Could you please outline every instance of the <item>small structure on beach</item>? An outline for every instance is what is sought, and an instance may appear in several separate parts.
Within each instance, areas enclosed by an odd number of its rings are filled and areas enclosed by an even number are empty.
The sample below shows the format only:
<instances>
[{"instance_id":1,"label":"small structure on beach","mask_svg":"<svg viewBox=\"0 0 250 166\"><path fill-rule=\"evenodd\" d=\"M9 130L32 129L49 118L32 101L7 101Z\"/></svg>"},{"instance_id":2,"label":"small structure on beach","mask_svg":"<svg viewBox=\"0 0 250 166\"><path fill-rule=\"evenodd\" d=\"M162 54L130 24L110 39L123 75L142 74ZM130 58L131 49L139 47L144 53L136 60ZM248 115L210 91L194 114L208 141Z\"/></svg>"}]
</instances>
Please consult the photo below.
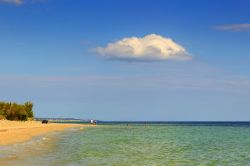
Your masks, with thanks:
<instances>
[{"instance_id":1,"label":"small structure on beach","mask_svg":"<svg viewBox=\"0 0 250 166\"><path fill-rule=\"evenodd\" d=\"M90 123L96 125L97 123L97 121L95 120L90 120Z\"/></svg>"},{"instance_id":2,"label":"small structure on beach","mask_svg":"<svg viewBox=\"0 0 250 166\"><path fill-rule=\"evenodd\" d=\"M47 124L48 122L48 120L42 120L42 124Z\"/></svg>"}]
</instances>

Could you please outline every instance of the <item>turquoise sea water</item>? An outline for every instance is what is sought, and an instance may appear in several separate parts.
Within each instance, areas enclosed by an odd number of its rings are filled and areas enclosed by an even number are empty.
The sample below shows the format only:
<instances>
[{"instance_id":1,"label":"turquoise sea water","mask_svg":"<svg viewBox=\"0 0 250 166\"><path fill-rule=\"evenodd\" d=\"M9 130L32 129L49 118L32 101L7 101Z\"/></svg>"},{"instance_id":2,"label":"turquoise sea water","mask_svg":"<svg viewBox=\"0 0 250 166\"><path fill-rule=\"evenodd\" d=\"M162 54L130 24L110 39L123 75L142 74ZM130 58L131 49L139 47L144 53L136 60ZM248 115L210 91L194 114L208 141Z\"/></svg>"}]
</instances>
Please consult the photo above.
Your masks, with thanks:
<instances>
[{"instance_id":1,"label":"turquoise sea water","mask_svg":"<svg viewBox=\"0 0 250 166\"><path fill-rule=\"evenodd\" d=\"M205 166L221 165L228 166L234 165L237 166L246 166L250 165L250 126L233 126L229 125L225 126L217 125L171 125L167 124L163 125L137 125L135 124L128 126L124 124L114 125L102 125L98 127L87 128L83 130L79 128L67 130L66 132L48 134L25 143L8 146L0 147L0 165L85 165L89 166L94 165L112 165L117 166L144 165L153 166L151 165L190 166Z\"/></svg>"}]
</instances>

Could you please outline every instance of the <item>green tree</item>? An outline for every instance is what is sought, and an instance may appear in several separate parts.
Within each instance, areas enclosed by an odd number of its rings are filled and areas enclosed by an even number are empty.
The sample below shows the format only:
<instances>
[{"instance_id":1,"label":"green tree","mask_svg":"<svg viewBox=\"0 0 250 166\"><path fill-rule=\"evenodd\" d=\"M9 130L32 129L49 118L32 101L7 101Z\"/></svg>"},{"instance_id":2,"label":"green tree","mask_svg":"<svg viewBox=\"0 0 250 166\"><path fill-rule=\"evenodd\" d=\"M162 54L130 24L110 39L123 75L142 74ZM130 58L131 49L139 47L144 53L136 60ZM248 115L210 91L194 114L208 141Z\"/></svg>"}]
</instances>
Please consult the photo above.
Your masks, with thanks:
<instances>
[{"instance_id":1,"label":"green tree","mask_svg":"<svg viewBox=\"0 0 250 166\"><path fill-rule=\"evenodd\" d=\"M33 104L31 102L27 102L23 104L19 104L12 102L1 102L0 100L0 119L16 120L20 120L24 121L28 119L29 118L33 118L33 110L32 112Z\"/></svg>"},{"instance_id":2,"label":"green tree","mask_svg":"<svg viewBox=\"0 0 250 166\"><path fill-rule=\"evenodd\" d=\"M33 116L33 110L32 112L33 107L33 103L29 102L25 102L24 105L26 111L29 118L33 118L34 114Z\"/></svg>"},{"instance_id":3,"label":"green tree","mask_svg":"<svg viewBox=\"0 0 250 166\"><path fill-rule=\"evenodd\" d=\"M1 106L0 108L0 120L5 119L4 110L2 110Z\"/></svg>"},{"instance_id":4,"label":"green tree","mask_svg":"<svg viewBox=\"0 0 250 166\"><path fill-rule=\"evenodd\" d=\"M16 120L27 121L28 117L28 114L24 109L20 109L19 111L15 113L15 116Z\"/></svg>"}]
</instances>

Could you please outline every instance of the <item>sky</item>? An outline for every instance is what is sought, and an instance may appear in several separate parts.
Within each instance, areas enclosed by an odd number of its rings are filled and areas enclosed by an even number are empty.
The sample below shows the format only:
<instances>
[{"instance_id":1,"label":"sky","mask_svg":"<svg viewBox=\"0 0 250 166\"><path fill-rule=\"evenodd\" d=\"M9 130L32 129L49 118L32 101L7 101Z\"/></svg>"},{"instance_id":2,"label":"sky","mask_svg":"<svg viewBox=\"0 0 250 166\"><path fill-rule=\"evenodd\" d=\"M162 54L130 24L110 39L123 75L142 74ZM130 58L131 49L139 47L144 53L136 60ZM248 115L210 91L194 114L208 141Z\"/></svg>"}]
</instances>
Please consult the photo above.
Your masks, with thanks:
<instances>
[{"instance_id":1,"label":"sky","mask_svg":"<svg viewBox=\"0 0 250 166\"><path fill-rule=\"evenodd\" d=\"M22 103L26 101L33 101L35 117L50 117L127 121L250 121L250 114L250 4L249 0L191 0L187 1L179 0L109 0L105 1L95 0L0 0L0 100Z\"/></svg>"}]
</instances>

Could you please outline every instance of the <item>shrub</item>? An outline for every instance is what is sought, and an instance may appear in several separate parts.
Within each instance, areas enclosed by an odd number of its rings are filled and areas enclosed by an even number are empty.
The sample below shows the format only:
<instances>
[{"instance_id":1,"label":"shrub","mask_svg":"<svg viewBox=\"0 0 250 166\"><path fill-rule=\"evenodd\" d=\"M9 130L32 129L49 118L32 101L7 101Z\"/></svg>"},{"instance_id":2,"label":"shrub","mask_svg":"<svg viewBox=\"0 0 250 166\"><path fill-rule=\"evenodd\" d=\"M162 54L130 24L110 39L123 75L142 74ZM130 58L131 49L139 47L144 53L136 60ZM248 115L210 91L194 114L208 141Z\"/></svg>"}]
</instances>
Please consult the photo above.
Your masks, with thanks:
<instances>
[{"instance_id":1,"label":"shrub","mask_svg":"<svg viewBox=\"0 0 250 166\"><path fill-rule=\"evenodd\" d=\"M6 118L2 115L0 115L0 120L2 120Z\"/></svg>"},{"instance_id":2,"label":"shrub","mask_svg":"<svg viewBox=\"0 0 250 166\"><path fill-rule=\"evenodd\" d=\"M26 121L28 118L28 114L25 110L21 110L15 113L17 114L15 116L16 120Z\"/></svg>"},{"instance_id":3,"label":"shrub","mask_svg":"<svg viewBox=\"0 0 250 166\"><path fill-rule=\"evenodd\" d=\"M29 119L32 119L34 115L33 114L32 107L33 109L33 104L31 102L27 102L23 104L12 103L8 102L0 102L0 118L11 120L20 120L25 121Z\"/></svg>"},{"instance_id":4,"label":"shrub","mask_svg":"<svg viewBox=\"0 0 250 166\"><path fill-rule=\"evenodd\" d=\"M25 105L24 106L27 113L27 115L29 118L33 118L33 110L32 112L33 104L31 102L27 102L23 104Z\"/></svg>"}]
</instances>

